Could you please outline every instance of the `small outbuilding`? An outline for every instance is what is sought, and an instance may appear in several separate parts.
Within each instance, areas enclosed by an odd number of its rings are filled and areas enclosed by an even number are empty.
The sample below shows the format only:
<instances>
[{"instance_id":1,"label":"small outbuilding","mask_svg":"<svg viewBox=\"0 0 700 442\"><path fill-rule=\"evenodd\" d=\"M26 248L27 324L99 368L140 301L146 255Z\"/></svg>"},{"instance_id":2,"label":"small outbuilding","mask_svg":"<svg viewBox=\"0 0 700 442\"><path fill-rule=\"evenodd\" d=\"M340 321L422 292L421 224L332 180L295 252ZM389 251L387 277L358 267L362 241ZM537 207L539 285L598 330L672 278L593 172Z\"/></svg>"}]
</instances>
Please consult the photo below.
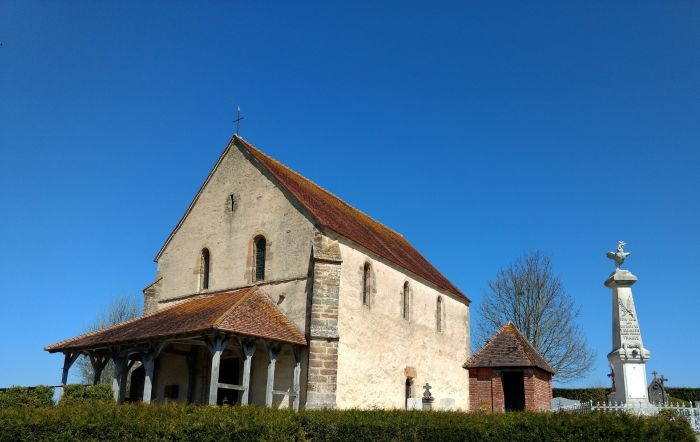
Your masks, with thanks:
<instances>
[{"instance_id":1,"label":"small outbuilding","mask_svg":"<svg viewBox=\"0 0 700 442\"><path fill-rule=\"evenodd\" d=\"M514 324L509 322L496 332L477 353L471 356L463 366L469 373L469 393L470 411L541 411L550 410L552 395L551 379L555 371L523 335L519 331Z\"/></svg>"}]
</instances>

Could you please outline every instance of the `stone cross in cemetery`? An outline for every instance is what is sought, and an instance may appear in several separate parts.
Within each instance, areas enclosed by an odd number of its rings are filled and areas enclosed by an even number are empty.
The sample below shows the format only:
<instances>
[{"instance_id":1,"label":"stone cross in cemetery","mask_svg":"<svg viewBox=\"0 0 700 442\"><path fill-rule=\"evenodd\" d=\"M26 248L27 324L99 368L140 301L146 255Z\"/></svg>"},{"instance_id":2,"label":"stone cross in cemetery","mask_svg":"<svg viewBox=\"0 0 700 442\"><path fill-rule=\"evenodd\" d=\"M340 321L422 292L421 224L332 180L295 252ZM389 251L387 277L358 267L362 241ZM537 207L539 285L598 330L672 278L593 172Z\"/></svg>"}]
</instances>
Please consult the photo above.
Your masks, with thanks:
<instances>
[{"instance_id":1,"label":"stone cross in cemetery","mask_svg":"<svg viewBox=\"0 0 700 442\"><path fill-rule=\"evenodd\" d=\"M422 398L423 408L428 410L432 409L432 405L435 399L434 398L431 393L430 389L432 388L427 382L424 386L424 393Z\"/></svg>"},{"instance_id":2,"label":"stone cross in cemetery","mask_svg":"<svg viewBox=\"0 0 700 442\"><path fill-rule=\"evenodd\" d=\"M643 347L640 329L632 295L632 285L637 281L637 277L627 270L622 269L621 266L630 253L624 251L625 242L619 241L616 252L608 252L607 256L615 261L616 269L605 282L605 286L612 290L612 350L608 355L608 360L613 369L615 390L609 396L610 400L627 404L649 404L646 377L646 363L650 356L650 352Z\"/></svg>"},{"instance_id":3,"label":"stone cross in cemetery","mask_svg":"<svg viewBox=\"0 0 700 442\"><path fill-rule=\"evenodd\" d=\"M649 399L651 403L656 404L666 405L668 402L668 394L665 390L665 383L669 380L662 375L659 377L657 372L653 370L652 374L654 377L648 388Z\"/></svg>"}]
</instances>

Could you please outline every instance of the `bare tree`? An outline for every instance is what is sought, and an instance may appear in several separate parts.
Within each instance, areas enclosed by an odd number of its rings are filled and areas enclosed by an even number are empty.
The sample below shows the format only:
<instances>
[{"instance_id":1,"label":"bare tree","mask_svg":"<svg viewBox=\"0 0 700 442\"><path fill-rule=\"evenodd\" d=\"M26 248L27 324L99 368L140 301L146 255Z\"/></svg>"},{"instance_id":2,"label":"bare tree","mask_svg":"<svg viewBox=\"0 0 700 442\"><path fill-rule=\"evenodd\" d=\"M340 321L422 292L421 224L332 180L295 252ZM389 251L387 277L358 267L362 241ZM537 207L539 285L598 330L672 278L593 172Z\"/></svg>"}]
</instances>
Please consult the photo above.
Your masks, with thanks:
<instances>
[{"instance_id":1,"label":"bare tree","mask_svg":"<svg viewBox=\"0 0 700 442\"><path fill-rule=\"evenodd\" d=\"M134 295L121 295L113 299L113 300L106 310L102 312L95 322L90 325L86 331L98 330L133 318L141 314L141 304ZM94 371L89 359L84 354L76 362L80 377L82 383L88 384L93 382L94 375ZM101 383L111 383L114 372L114 366L112 361L110 360L102 371Z\"/></svg>"},{"instance_id":2,"label":"bare tree","mask_svg":"<svg viewBox=\"0 0 700 442\"><path fill-rule=\"evenodd\" d=\"M487 291L482 302L477 309L480 318L476 330L477 341L483 344L496 330L509 321L515 325L556 371L555 379L560 382L568 382L582 377L593 368L595 353L588 347L577 320L579 312L572 299L565 290L561 280L553 273L549 257L538 251L523 254L508 267L499 271L495 279L489 283Z\"/></svg>"}]
</instances>

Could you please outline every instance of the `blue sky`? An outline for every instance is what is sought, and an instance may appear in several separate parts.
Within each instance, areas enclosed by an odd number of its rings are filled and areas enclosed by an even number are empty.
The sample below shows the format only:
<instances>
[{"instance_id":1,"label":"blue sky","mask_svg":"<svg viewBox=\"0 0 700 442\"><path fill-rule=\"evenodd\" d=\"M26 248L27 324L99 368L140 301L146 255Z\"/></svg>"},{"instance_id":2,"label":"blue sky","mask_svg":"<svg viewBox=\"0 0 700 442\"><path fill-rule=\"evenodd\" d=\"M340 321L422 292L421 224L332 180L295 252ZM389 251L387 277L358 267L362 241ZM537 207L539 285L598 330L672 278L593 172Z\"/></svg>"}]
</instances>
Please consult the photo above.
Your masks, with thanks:
<instances>
[{"instance_id":1,"label":"blue sky","mask_svg":"<svg viewBox=\"0 0 700 442\"><path fill-rule=\"evenodd\" d=\"M154 257L232 134L236 104L245 114L240 133L261 149L403 234L478 305L489 278L522 252L538 248L552 257L555 269L580 307L587 342L598 352L596 370L575 385L608 386L606 354L611 349L610 292L602 285L613 266L604 254L623 238L632 254L627 265L640 279L633 289L645 346L653 352L647 368L667 375L670 384L700 387L698 352L689 351L700 335L698 277L700 236L700 3L692 1L410 3L348 2L42 2L1 0L0 5L0 292L0 332L4 337L0 386L59 383L62 356L46 354L41 347L79 333L119 294L137 294L155 278Z\"/></svg>"}]
</instances>

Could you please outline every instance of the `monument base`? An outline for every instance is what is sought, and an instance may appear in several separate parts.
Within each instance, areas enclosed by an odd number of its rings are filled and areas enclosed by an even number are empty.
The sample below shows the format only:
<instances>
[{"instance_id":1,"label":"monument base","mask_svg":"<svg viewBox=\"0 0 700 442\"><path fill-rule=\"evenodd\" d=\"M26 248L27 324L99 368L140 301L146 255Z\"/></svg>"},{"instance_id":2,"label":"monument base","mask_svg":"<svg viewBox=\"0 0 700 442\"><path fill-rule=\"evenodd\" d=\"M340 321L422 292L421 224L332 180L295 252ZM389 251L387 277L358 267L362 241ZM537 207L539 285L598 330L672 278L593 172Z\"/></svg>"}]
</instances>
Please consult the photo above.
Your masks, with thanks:
<instances>
[{"instance_id":1,"label":"monument base","mask_svg":"<svg viewBox=\"0 0 700 442\"><path fill-rule=\"evenodd\" d=\"M622 360L615 351L608 356L608 359L613 368L616 390L609 395L609 399L614 402L623 403L632 405L645 404L649 404L647 386L646 367L646 362L640 359L632 360Z\"/></svg>"}]
</instances>

